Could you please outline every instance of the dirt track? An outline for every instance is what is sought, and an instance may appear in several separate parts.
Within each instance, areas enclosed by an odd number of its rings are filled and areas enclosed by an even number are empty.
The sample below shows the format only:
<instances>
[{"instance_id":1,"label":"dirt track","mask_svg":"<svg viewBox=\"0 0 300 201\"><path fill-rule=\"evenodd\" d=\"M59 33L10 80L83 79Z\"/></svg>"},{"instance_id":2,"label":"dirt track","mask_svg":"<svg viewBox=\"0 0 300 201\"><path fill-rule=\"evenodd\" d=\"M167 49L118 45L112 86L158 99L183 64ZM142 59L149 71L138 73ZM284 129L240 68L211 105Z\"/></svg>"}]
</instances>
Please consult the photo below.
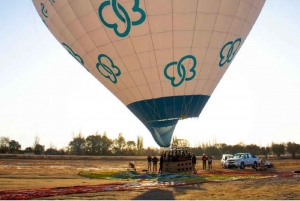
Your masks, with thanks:
<instances>
[{"instance_id":1,"label":"dirt track","mask_svg":"<svg viewBox=\"0 0 300 201\"><path fill-rule=\"evenodd\" d=\"M278 175L277 177L260 179L248 179L233 181L213 182L205 183L201 182L190 185L180 186L162 186L151 188L142 188L124 191L113 191L60 195L49 197L41 197L35 199L80 199L121 200L136 199L140 200L149 199L180 199L185 200L189 199L193 200L206 199L245 199L249 200L256 199L300 199L300 176L296 175L290 176L285 176L300 168L300 160L295 160L288 159L284 160L273 160L275 167L267 170L268 174L271 172ZM116 171L123 171L127 169L128 161L120 160L53 160L45 159L41 160L23 159L0 159L0 181L1 191L7 190L35 189L74 186L86 186L115 183L116 181L83 178L77 174L81 171L105 171L109 170ZM146 162L143 160L137 160L137 172L146 168ZM213 164L214 170L221 170L219 160L215 160ZM239 171L242 173L256 171L250 168L243 170L225 170L228 171ZM133 181L117 181L124 183L129 183ZM201 164L198 164L198 170Z\"/></svg>"}]
</instances>

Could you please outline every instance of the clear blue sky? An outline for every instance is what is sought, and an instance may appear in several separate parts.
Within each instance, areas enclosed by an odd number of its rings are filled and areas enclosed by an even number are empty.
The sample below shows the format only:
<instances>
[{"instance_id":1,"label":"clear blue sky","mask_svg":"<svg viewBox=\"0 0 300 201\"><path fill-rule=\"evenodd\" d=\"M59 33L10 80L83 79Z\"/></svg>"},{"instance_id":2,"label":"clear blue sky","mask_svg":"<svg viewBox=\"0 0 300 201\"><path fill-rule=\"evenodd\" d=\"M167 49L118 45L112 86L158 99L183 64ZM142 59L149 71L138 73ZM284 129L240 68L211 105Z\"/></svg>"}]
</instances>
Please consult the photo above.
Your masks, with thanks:
<instances>
[{"instance_id":1,"label":"clear blue sky","mask_svg":"<svg viewBox=\"0 0 300 201\"><path fill-rule=\"evenodd\" d=\"M10 0L1 2L0 16L0 135L20 142L23 149L33 144L35 135L40 136L40 142L48 148L52 144L59 148L65 147L72 138L73 132L76 136L80 130L85 137L98 131L101 135L104 131L112 140L122 133L126 140L136 140L138 134L144 137L144 146L158 147L147 129L120 101L89 73L72 57L65 50L51 34L41 20L30 0ZM273 141L277 143L290 141L300 143L300 65L298 60L300 51L300 11L300 0L267 0L263 9L255 25L241 49L205 107L199 118L183 120L178 123L174 133L177 137L189 140L192 146L215 139L220 143L235 144L242 141L247 144L267 145Z\"/></svg>"}]
</instances>

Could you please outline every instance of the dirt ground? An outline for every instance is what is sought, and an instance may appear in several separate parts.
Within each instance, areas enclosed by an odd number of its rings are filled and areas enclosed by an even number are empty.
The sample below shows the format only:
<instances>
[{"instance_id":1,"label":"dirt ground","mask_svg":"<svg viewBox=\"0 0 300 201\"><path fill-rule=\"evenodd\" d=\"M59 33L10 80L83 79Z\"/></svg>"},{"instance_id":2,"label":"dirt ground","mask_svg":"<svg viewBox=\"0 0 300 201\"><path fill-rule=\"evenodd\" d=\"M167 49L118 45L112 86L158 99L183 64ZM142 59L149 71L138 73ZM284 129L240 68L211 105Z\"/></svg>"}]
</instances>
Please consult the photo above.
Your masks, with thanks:
<instances>
[{"instance_id":1,"label":"dirt ground","mask_svg":"<svg viewBox=\"0 0 300 201\"><path fill-rule=\"evenodd\" d=\"M94 193L82 193L35 198L44 200L56 199L54 200L62 199L75 200L79 199L90 200L149 200L228 200L273 200L277 199L284 200L300 200L300 174L292 174L296 170L300 170L300 159L283 159L281 160L269 160L274 163L274 168L270 168L266 172L271 172L277 175L276 177L255 179L246 179L230 181L208 182L204 182L194 183L190 185L176 186L162 186L151 188L142 188L126 190L93 192ZM125 171L128 166L128 160L110 159L112 160L74 160L24 159L0 159L0 199L2 191L13 190L18 191L26 189L37 189L76 186L86 186L103 184L107 185L117 182L128 183L133 182L124 180L120 181L101 179L90 179L77 175L81 171ZM137 171L140 172L147 167L146 161L140 159L135 161L137 167ZM242 173L249 172L256 172L251 168L247 168L243 170L235 169L229 169L225 171L238 171ZM220 161L216 159L213 163L213 170L223 170L220 166ZM205 174L206 171L200 169L200 162L197 165L198 172ZM288 177L284 175L293 175Z\"/></svg>"}]
</instances>

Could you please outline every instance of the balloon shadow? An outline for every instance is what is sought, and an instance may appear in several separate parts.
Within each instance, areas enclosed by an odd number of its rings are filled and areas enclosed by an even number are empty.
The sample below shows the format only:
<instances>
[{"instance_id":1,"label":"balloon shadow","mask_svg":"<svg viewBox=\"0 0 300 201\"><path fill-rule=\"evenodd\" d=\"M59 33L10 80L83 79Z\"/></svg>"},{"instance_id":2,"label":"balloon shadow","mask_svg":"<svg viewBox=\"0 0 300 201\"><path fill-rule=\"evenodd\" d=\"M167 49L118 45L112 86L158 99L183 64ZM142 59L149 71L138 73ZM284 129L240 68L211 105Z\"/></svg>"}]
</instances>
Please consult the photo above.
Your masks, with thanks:
<instances>
[{"instance_id":1,"label":"balloon shadow","mask_svg":"<svg viewBox=\"0 0 300 201\"><path fill-rule=\"evenodd\" d=\"M201 191L199 190L204 191L208 189L206 189L201 187L202 182L201 184L201 182L197 183L185 185L177 186L169 186L174 188L173 189L177 194L181 194L182 195L187 194L187 190L194 190Z\"/></svg>"},{"instance_id":2,"label":"balloon shadow","mask_svg":"<svg viewBox=\"0 0 300 201\"><path fill-rule=\"evenodd\" d=\"M183 185L169 186L166 188L173 188L173 191L162 189L156 188L158 189L152 189L134 198L133 200L175 200L175 196L174 196L173 192L175 192L182 195L187 194L187 190L200 190L204 191L207 190L201 187L201 183L195 183L193 184Z\"/></svg>"},{"instance_id":3,"label":"balloon shadow","mask_svg":"<svg viewBox=\"0 0 300 201\"><path fill-rule=\"evenodd\" d=\"M171 191L159 189L152 189L148 191L140 195L139 195L132 200L175 200L173 193Z\"/></svg>"}]
</instances>

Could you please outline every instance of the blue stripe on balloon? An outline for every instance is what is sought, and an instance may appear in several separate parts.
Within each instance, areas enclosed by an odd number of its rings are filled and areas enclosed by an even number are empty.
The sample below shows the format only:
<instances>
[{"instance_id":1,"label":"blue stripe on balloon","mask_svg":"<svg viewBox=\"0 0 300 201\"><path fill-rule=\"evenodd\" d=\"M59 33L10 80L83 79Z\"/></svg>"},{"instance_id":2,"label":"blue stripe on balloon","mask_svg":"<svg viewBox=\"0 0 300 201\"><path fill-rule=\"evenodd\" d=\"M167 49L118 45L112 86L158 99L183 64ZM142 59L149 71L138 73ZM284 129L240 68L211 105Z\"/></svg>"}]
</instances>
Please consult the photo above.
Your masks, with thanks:
<instances>
[{"instance_id":1,"label":"blue stripe on balloon","mask_svg":"<svg viewBox=\"0 0 300 201\"><path fill-rule=\"evenodd\" d=\"M179 119L183 118L198 117L206 104L210 97L206 95L187 95L183 96L165 97L161 98L153 99L138 101L127 105L128 109L142 122L143 122L148 129L159 146L164 147L169 147L172 137L173 132L177 123Z\"/></svg>"}]
</instances>

